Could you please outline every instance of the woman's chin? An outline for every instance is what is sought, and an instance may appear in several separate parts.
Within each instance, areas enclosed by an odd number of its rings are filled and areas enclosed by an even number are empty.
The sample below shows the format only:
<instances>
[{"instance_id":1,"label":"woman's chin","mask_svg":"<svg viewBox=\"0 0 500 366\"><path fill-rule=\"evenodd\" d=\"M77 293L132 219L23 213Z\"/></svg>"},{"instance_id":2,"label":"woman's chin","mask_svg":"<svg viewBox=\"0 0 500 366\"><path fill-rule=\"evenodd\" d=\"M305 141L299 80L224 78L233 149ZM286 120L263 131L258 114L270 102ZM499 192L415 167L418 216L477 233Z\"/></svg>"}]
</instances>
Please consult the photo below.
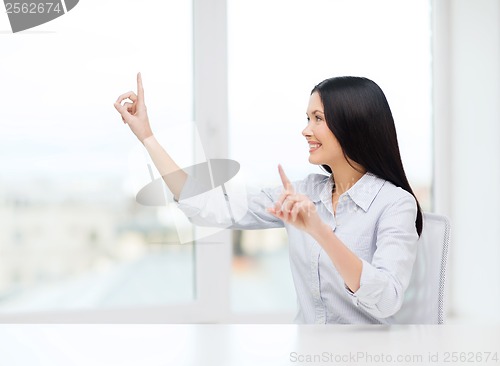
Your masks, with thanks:
<instances>
[{"instance_id":1,"label":"woman's chin","mask_svg":"<svg viewBox=\"0 0 500 366\"><path fill-rule=\"evenodd\" d=\"M322 165L322 163L317 159L314 158L316 157L311 156L310 155L308 159L311 164L316 165Z\"/></svg>"}]
</instances>

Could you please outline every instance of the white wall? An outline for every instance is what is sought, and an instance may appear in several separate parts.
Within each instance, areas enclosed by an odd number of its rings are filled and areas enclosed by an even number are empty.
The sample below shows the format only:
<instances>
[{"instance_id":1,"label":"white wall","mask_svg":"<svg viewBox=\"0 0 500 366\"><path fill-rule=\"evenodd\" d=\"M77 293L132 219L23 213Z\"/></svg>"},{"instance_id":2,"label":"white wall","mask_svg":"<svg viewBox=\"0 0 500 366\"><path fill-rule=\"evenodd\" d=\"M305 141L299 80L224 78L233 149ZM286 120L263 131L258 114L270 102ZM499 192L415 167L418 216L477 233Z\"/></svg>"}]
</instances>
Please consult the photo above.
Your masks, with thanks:
<instances>
[{"instance_id":1,"label":"white wall","mask_svg":"<svg viewBox=\"0 0 500 366\"><path fill-rule=\"evenodd\" d=\"M452 222L452 245L450 253L451 265L449 273L450 289L449 303L451 314L456 315L458 321L483 322L500 322L500 111L500 0L434 0L434 87L435 147L436 211L448 214Z\"/></svg>"}]
</instances>

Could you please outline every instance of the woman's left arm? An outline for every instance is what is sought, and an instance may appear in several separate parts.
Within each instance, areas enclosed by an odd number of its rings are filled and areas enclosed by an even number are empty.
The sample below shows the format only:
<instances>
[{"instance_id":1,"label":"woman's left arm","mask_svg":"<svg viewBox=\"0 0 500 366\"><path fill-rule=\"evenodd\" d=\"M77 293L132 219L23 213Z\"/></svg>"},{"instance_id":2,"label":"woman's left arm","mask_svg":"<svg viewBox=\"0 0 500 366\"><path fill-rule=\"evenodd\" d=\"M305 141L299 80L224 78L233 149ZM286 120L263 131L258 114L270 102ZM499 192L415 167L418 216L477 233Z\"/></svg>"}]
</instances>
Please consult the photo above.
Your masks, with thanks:
<instances>
[{"instance_id":1,"label":"woman's left arm","mask_svg":"<svg viewBox=\"0 0 500 366\"><path fill-rule=\"evenodd\" d=\"M362 308L375 317L380 318L385 318L394 314L401 308L404 298L404 293L410 281L413 265L416 260L418 235L415 228L415 223L417 212L416 202L413 196L408 194L397 200L383 212L378 222L376 250L370 263L354 254L321 219L315 210L314 204L305 196L297 194L288 188L290 183L280 168L285 191L271 211L275 216L310 234L322 247L329 256L338 272L344 280L347 294L351 297L354 304Z\"/></svg>"},{"instance_id":2,"label":"woman's left arm","mask_svg":"<svg viewBox=\"0 0 500 366\"><path fill-rule=\"evenodd\" d=\"M348 287L354 292L360 288L360 281L363 265L361 259L346 246L342 242L325 222L320 218L312 201L305 195L296 193L291 183L279 164L278 169L285 190L273 208L268 209L269 212L285 222L289 223L311 235L323 248L327 253Z\"/></svg>"}]
</instances>

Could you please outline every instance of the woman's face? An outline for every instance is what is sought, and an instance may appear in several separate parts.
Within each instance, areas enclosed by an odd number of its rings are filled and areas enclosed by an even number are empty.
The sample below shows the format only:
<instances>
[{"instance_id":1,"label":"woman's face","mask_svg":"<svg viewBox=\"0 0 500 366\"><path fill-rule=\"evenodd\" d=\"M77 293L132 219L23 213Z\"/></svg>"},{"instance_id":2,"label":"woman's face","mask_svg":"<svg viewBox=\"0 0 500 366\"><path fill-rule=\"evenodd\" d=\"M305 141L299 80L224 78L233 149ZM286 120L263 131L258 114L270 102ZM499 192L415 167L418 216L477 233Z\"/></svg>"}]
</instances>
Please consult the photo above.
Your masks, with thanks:
<instances>
[{"instance_id":1,"label":"woman's face","mask_svg":"<svg viewBox=\"0 0 500 366\"><path fill-rule=\"evenodd\" d=\"M309 146L309 161L311 164L326 165L333 169L334 162L346 161L340 145L334 135L328 127L325 118L324 109L319 94L315 91L310 97L307 112L308 123L306 128L302 132L303 136L307 139Z\"/></svg>"}]
</instances>

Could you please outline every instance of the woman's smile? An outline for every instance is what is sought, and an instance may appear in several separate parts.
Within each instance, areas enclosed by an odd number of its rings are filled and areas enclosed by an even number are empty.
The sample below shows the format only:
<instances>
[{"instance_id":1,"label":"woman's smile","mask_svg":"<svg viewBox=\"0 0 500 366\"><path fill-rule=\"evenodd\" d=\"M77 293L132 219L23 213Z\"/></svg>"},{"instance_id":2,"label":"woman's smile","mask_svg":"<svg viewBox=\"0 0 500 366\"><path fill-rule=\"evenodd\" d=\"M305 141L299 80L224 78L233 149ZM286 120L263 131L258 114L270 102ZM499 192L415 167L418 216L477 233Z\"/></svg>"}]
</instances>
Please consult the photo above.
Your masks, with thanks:
<instances>
[{"instance_id":1,"label":"woman's smile","mask_svg":"<svg viewBox=\"0 0 500 366\"><path fill-rule=\"evenodd\" d=\"M321 143L313 141L308 141L309 147L309 152L312 153L321 147L322 145Z\"/></svg>"}]
</instances>

